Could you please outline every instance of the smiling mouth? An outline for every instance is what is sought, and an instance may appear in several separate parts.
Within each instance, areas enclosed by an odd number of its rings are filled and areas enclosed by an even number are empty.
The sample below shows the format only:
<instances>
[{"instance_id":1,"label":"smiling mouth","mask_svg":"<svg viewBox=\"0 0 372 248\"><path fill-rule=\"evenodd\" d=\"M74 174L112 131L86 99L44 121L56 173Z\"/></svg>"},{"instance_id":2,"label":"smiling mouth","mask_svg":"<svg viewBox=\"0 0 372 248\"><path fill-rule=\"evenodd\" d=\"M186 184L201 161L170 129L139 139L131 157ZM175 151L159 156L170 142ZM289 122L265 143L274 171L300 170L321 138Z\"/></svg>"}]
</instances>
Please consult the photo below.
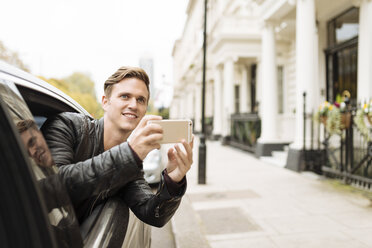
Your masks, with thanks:
<instances>
[{"instance_id":1,"label":"smiling mouth","mask_svg":"<svg viewBox=\"0 0 372 248\"><path fill-rule=\"evenodd\" d=\"M43 159L43 155L45 154L45 151L41 151L37 154L37 158L40 163Z\"/></svg>"},{"instance_id":2,"label":"smiling mouth","mask_svg":"<svg viewBox=\"0 0 372 248\"><path fill-rule=\"evenodd\" d=\"M136 119L137 117L137 115L130 113L123 113L122 115L128 118L132 119Z\"/></svg>"}]
</instances>

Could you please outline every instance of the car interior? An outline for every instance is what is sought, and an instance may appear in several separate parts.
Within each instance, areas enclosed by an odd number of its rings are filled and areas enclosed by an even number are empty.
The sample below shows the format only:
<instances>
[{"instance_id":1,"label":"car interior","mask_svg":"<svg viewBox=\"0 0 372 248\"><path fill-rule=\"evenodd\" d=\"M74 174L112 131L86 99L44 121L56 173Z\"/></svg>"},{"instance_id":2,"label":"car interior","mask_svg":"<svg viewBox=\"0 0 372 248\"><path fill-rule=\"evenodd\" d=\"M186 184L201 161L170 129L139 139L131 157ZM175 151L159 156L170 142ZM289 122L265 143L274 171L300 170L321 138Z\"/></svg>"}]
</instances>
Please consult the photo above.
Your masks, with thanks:
<instances>
[{"instance_id":1,"label":"car interior","mask_svg":"<svg viewBox=\"0 0 372 248\"><path fill-rule=\"evenodd\" d=\"M73 108L46 94L43 94L39 92L35 92L35 91L25 86L17 85L19 91L23 97L32 113L39 128L40 128L46 119L51 116L57 114L61 112L78 112Z\"/></svg>"}]
</instances>

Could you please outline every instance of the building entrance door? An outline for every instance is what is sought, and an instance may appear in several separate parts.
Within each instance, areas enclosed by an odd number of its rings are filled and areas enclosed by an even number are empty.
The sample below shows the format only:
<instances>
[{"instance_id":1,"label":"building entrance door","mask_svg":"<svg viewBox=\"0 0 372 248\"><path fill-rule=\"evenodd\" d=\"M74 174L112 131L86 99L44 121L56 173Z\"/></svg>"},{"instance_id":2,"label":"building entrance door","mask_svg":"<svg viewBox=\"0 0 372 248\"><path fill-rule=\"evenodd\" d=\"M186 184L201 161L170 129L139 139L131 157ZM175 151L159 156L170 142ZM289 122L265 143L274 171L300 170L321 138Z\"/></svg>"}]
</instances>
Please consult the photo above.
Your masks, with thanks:
<instances>
[{"instance_id":1,"label":"building entrance door","mask_svg":"<svg viewBox=\"0 0 372 248\"><path fill-rule=\"evenodd\" d=\"M343 92L348 91L350 94L351 105L356 105L357 93L357 62L358 40L359 39L355 38L346 43L328 50L326 51L327 69L327 100L331 102L341 102L343 98Z\"/></svg>"},{"instance_id":2,"label":"building entrance door","mask_svg":"<svg viewBox=\"0 0 372 248\"><path fill-rule=\"evenodd\" d=\"M341 102L343 99L343 95L346 90L350 93L350 102L352 105L356 105L357 93L357 59L358 43L359 21L359 9L354 7L345 11L331 20L327 24L327 31L328 47L325 51L326 56L327 90L326 97L329 102Z\"/></svg>"}]
</instances>

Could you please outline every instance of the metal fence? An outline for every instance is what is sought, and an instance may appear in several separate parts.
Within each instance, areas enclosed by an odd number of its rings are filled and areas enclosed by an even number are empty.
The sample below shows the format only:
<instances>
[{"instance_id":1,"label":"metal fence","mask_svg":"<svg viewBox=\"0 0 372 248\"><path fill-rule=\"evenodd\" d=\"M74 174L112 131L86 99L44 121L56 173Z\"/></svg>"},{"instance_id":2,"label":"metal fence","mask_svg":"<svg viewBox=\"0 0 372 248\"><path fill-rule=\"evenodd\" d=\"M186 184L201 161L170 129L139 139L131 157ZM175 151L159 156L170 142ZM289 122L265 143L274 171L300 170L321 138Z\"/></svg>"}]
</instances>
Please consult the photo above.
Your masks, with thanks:
<instances>
[{"instance_id":1,"label":"metal fence","mask_svg":"<svg viewBox=\"0 0 372 248\"><path fill-rule=\"evenodd\" d=\"M350 116L350 125L346 128L342 129L340 134L330 134L321 122L315 120L314 113L308 114L304 114L304 144L303 146L305 166L304 170L310 170L328 177L340 179L346 183L372 191L372 142L367 140L360 132L356 126L353 120L356 114L356 108L348 106L346 114ZM305 100L306 95L303 96Z\"/></svg>"},{"instance_id":2,"label":"metal fence","mask_svg":"<svg viewBox=\"0 0 372 248\"><path fill-rule=\"evenodd\" d=\"M257 140L260 136L261 132L261 121L258 115L254 113L240 113L231 115L231 134L229 142L230 146L231 145L250 152L255 152L256 148Z\"/></svg>"}]
</instances>

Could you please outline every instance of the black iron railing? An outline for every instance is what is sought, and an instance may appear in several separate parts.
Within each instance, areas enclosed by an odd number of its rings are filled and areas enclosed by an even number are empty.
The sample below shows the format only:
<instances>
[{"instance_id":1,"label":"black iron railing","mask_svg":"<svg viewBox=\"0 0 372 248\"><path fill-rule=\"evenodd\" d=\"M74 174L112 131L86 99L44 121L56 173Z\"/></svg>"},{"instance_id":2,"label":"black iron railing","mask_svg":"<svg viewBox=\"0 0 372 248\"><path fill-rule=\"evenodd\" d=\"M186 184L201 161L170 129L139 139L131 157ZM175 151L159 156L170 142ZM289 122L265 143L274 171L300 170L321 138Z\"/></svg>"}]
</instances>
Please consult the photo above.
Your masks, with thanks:
<instances>
[{"instance_id":1,"label":"black iron railing","mask_svg":"<svg viewBox=\"0 0 372 248\"><path fill-rule=\"evenodd\" d=\"M332 178L336 178L344 181L345 183L371 190L372 190L372 142L367 140L360 132L353 121L356 113L356 108L348 106L345 115L350 115L350 124L347 128L343 128L339 134L330 134L321 122L314 120L314 114L304 114L304 144L303 148L304 154L305 166L304 170L309 170ZM306 95L303 96L305 101ZM372 132L371 128L369 131Z\"/></svg>"},{"instance_id":2,"label":"black iron railing","mask_svg":"<svg viewBox=\"0 0 372 248\"><path fill-rule=\"evenodd\" d=\"M255 152L256 148L257 140L260 136L261 132L261 121L258 115L254 113L240 113L231 115L231 134L229 142L230 146L231 145L250 152Z\"/></svg>"}]
</instances>

